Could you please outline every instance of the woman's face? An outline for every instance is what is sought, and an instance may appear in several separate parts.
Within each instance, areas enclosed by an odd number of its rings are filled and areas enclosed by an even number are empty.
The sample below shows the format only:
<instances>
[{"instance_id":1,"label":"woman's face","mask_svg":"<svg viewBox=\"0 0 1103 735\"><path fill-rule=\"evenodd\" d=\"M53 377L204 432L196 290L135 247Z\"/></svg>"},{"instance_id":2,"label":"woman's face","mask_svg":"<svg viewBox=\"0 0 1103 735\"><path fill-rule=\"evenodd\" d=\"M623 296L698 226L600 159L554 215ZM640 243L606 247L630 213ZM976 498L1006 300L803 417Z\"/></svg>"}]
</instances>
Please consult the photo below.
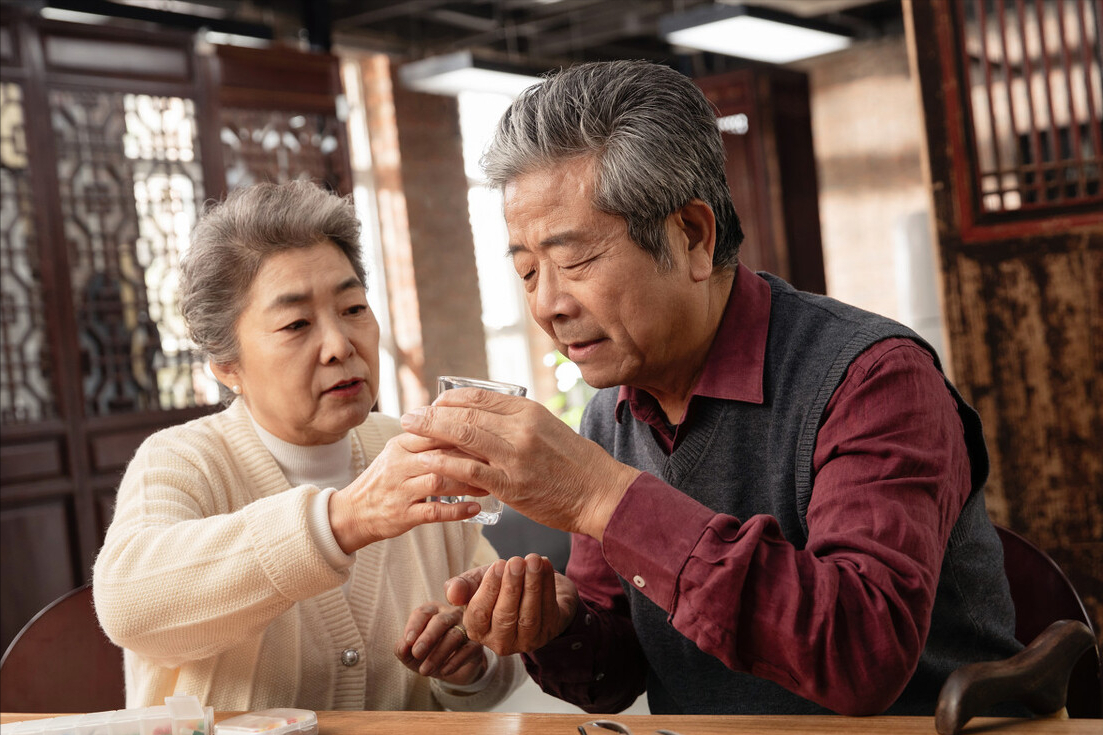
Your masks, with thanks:
<instances>
[{"instance_id":1,"label":"woman's face","mask_svg":"<svg viewBox=\"0 0 1103 735\"><path fill-rule=\"evenodd\" d=\"M375 401L378 388L378 324L367 302L365 289L345 254L330 241L323 241L311 247L291 249L266 258L251 287L245 309L237 322L236 332L240 348L238 363L227 366L211 365L218 379L228 387L239 386L241 396L256 420L265 430L286 441L300 445L330 444L342 438L349 429L363 422Z\"/></svg>"}]
</instances>

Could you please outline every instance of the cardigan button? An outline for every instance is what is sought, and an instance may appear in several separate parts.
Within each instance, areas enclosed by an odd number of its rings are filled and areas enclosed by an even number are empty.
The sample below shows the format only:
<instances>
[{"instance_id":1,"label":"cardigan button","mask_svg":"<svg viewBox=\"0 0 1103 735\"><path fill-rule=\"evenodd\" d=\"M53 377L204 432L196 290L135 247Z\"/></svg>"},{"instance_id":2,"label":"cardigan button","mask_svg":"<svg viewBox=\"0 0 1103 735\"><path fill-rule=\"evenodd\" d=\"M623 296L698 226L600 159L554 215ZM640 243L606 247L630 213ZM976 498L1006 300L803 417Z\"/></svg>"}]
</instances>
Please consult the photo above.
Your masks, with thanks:
<instances>
[{"instance_id":1,"label":"cardigan button","mask_svg":"<svg viewBox=\"0 0 1103 735\"><path fill-rule=\"evenodd\" d=\"M646 582L643 577L639 575L635 575L633 578L633 582L637 587L642 588L646 586Z\"/></svg>"},{"instance_id":2,"label":"cardigan button","mask_svg":"<svg viewBox=\"0 0 1103 735\"><path fill-rule=\"evenodd\" d=\"M340 660L343 665L349 667L356 665L360 659L360 655L357 649L351 648L346 648L341 654Z\"/></svg>"}]
</instances>

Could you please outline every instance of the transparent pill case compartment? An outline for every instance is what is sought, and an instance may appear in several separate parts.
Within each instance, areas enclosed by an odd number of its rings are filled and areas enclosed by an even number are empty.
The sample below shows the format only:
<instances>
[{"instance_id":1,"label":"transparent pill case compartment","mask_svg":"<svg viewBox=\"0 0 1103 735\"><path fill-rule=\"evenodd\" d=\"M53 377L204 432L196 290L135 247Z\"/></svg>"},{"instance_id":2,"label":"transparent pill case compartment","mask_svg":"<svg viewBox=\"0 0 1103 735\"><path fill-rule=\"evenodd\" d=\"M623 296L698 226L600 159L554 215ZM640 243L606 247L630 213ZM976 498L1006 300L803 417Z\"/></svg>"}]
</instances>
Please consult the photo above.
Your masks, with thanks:
<instances>
[{"instance_id":1,"label":"transparent pill case compartment","mask_svg":"<svg viewBox=\"0 0 1103 735\"><path fill-rule=\"evenodd\" d=\"M265 735L283 735L287 734L314 735L318 732L317 714L310 710L283 708L275 708L240 715L226 719L215 725L214 735L251 735L257 733L265 733Z\"/></svg>"}]
</instances>

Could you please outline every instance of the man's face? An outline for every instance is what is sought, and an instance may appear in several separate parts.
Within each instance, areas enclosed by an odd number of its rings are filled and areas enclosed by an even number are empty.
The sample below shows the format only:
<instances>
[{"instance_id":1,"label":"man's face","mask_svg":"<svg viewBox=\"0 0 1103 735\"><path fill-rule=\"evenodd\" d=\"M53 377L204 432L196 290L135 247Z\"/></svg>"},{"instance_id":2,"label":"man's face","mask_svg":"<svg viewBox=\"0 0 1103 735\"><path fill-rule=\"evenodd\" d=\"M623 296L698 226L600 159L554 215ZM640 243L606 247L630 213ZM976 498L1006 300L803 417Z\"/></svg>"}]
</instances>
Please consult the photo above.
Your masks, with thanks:
<instances>
[{"instance_id":1,"label":"man's face","mask_svg":"<svg viewBox=\"0 0 1103 735\"><path fill-rule=\"evenodd\" d=\"M672 380L684 380L685 358L700 346L692 345L688 323L701 318L703 285L691 272L677 215L672 215L667 224L675 265L666 272L628 236L625 220L592 207L593 176L590 159L576 159L520 176L505 187L504 208L513 264L524 285L530 312L561 352L578 365L586 382L597 388L628 385L663 393Z\"/></svg>"}]
</instances>

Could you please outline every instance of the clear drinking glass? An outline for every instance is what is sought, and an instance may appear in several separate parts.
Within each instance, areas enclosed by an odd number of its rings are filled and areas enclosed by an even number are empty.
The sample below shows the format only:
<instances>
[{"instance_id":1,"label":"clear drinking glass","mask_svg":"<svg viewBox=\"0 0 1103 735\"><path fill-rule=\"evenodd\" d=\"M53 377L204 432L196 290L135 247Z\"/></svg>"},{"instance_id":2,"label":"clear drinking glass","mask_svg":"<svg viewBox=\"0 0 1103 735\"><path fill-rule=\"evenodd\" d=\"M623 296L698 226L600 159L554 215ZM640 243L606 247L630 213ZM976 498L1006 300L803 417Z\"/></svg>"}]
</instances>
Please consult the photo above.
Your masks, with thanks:
<instances>
[{"instance_id":1,"label":"clear drinking glass","mask_svg":"<svg viewBox=\"0 0 1103 735\"><path fill-rule=\"evenodd\" d=\"M453 388L476 388L510 395L525 396L527 392L525 387L518 385L496 381L454 376L439 376L438 381L438 394ZM464 521L488 525L492 525L498 522L504 509L504 505L501 500L491 495L478 497L474 496L465 495L461 496L442 496L438 498L441 502L449 503L466 502L474 501L480 504L482 510L475 516Z\"/></svg>"}]
</instances>

